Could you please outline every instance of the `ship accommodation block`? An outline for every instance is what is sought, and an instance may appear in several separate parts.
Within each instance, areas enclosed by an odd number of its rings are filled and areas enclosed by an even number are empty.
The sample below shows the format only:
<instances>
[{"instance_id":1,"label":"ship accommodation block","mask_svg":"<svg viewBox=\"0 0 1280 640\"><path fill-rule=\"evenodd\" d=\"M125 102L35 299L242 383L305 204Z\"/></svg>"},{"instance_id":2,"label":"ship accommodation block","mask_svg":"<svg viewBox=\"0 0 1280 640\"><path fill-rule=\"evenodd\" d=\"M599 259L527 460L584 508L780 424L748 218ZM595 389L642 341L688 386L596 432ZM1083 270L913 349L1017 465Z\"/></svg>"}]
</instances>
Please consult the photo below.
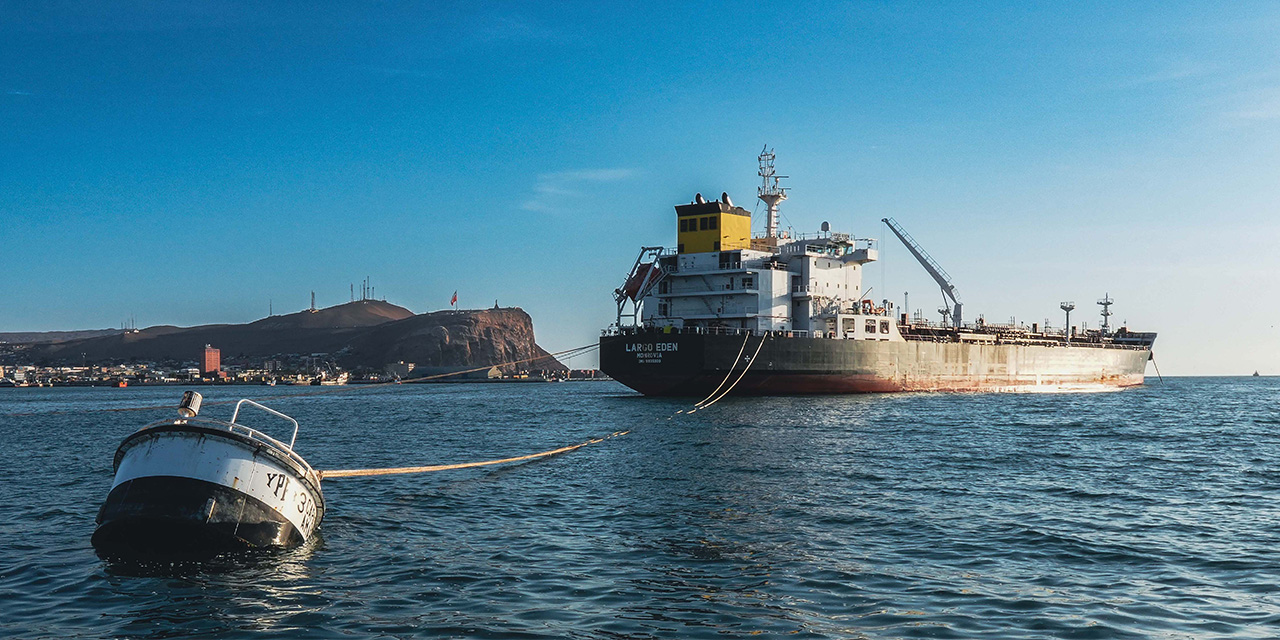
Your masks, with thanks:
<instances>
[{"instance_id":1,"label":"ship accommodation block","mask_svg":"<svg viewBox=\"0 0 1280 640\"><path fill-rule=\"evenodd\" d=\"M649 326L738 328L778 331L823 331L850 338L901 339L892 321L882 333L879 320L872 328L854 319L862 314L862 265L877 259L875 248L858 248L847 234L829 233L802 239L750 238L750 213L721 201L677 205L678 249L658 260L665 277L643 300L642 323Z\"/></svg>"}]
</instances>

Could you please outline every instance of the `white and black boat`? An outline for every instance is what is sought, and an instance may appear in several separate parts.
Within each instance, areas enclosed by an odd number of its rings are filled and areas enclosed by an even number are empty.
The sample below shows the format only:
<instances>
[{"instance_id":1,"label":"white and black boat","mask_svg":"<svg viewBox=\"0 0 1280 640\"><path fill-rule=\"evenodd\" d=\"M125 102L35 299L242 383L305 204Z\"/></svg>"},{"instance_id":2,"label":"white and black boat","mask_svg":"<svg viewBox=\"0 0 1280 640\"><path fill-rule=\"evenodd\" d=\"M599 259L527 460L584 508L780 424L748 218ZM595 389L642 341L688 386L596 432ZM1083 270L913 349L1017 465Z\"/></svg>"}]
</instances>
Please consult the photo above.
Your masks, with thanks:
<instances>
[{"instance_id":1,"label":"white and black boat","mask_svg":"<svg viewBox=\"0 0 1280 640\"><path fill-rule=\"evenodd\" d=\"M230 422L199 417L200 394L188 391L179 407L180 417L151 423L124 439L114 457L114 484L99 512L91 543L102 556L195 555L238 549L298 546L312 537L325 514L319 474L294 450L298 431L296 419L247 399L237 403ZM287 444L236 421L245 404L292 422L294 433Z\"/></svg>"}]
</instances>

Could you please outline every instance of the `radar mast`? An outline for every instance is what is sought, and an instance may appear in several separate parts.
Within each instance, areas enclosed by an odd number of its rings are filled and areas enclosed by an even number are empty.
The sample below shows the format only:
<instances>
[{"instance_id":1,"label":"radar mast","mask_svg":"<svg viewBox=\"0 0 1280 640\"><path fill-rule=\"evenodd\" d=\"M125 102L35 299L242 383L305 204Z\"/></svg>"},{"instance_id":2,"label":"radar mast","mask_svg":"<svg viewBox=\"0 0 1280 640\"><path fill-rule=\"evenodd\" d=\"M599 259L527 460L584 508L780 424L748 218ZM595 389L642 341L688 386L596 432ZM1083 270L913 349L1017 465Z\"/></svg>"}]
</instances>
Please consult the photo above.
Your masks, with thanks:
<instances>
[{"instance_id":1,"label":"radar mast","mask_svg":"<svg viewBox=\"0 0 1280 640\"><path fill-rule=\"evenodd\" d=\"M779 179L789 177L776 175L774 164L776 156L766 145L758 157L759 165L758 175L762 178L762 184L758 189L758 198L767 205L766 238L777 238L778 216L778 204L787 198L787 189L779 186Z\"/></svg>"},{"instance_id":2,"label":"radar mast","mask_svg":"<svg viewBox=\"0 0 1280 640\"><path fill-rule=\"evenodd\" d=\"M1115 302L1108 294L1104 294L1104 298L1096 303L1102 307L1101 315L1103 319L1101 329L1102 335L1109 335L1110 328L1109 319L1113 314L1109 307Z\"/></svg>"}]
</instances>

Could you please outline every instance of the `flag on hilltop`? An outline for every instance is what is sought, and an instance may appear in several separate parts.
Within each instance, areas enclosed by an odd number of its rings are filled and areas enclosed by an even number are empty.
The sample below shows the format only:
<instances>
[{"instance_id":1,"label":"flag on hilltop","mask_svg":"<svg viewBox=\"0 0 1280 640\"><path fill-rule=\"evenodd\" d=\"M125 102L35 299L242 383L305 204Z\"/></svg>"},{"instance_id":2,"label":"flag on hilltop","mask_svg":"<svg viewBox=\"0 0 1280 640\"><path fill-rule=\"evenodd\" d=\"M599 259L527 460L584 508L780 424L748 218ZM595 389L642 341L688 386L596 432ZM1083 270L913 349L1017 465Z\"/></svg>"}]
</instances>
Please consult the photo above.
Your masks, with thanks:
<instances>
[{"instance_id":1,"label":"flag on hilltop","mask_svg":"<svg viewBox=\"0 0 1280 640\"><path fill-rule=\"evenodd\" d=\"M452 296L451 303L450 301L451 306L455 308L456 311L456 307L457 301L458 299L457 293L456 289Z\"/></svg>"}]
</instances>

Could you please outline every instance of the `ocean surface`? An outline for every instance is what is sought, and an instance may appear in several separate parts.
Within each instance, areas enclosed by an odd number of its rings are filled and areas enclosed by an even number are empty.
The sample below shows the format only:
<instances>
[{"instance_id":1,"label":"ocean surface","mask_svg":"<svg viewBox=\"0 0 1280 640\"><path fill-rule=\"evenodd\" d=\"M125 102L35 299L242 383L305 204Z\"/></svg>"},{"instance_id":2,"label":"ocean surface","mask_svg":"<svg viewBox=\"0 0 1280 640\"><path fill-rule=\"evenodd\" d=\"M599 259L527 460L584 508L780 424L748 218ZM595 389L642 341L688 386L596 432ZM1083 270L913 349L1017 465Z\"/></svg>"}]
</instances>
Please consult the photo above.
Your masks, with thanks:
<instances>
[{"instance_id":1,"label":"ocean surface","mask_svg":"<svg viewBox=\"0 0 1280 640\"><path fill-rule=\"evenodd\" d=\"M689 400L641 398L612 383L404 385L301 398L276 397L267 402L301 421L297 450L319 469L453 463L523 455L630 428L631 434L559 456L511 466L406 476L325 480L327 511L316 541L293 551L232 555L189 564L106 563L89 545L95 514L111 485L113 450L128 433L170 411L100 412L104 408L176 404L182 388L0 389L0 638L308 637L671 638L781 637L818 638L1179 638L1280 636L1280 378L1172 378L1123 392L1084 394L939 394L730 399L692 415L675 415ZM207 403L239 397L274 397L312 389L222 387L204 390ZM255 414L243 422L282 434L283 423ZM204 415L230 417L226 405L206 407Z\"/></svg>"}]
</instances>

